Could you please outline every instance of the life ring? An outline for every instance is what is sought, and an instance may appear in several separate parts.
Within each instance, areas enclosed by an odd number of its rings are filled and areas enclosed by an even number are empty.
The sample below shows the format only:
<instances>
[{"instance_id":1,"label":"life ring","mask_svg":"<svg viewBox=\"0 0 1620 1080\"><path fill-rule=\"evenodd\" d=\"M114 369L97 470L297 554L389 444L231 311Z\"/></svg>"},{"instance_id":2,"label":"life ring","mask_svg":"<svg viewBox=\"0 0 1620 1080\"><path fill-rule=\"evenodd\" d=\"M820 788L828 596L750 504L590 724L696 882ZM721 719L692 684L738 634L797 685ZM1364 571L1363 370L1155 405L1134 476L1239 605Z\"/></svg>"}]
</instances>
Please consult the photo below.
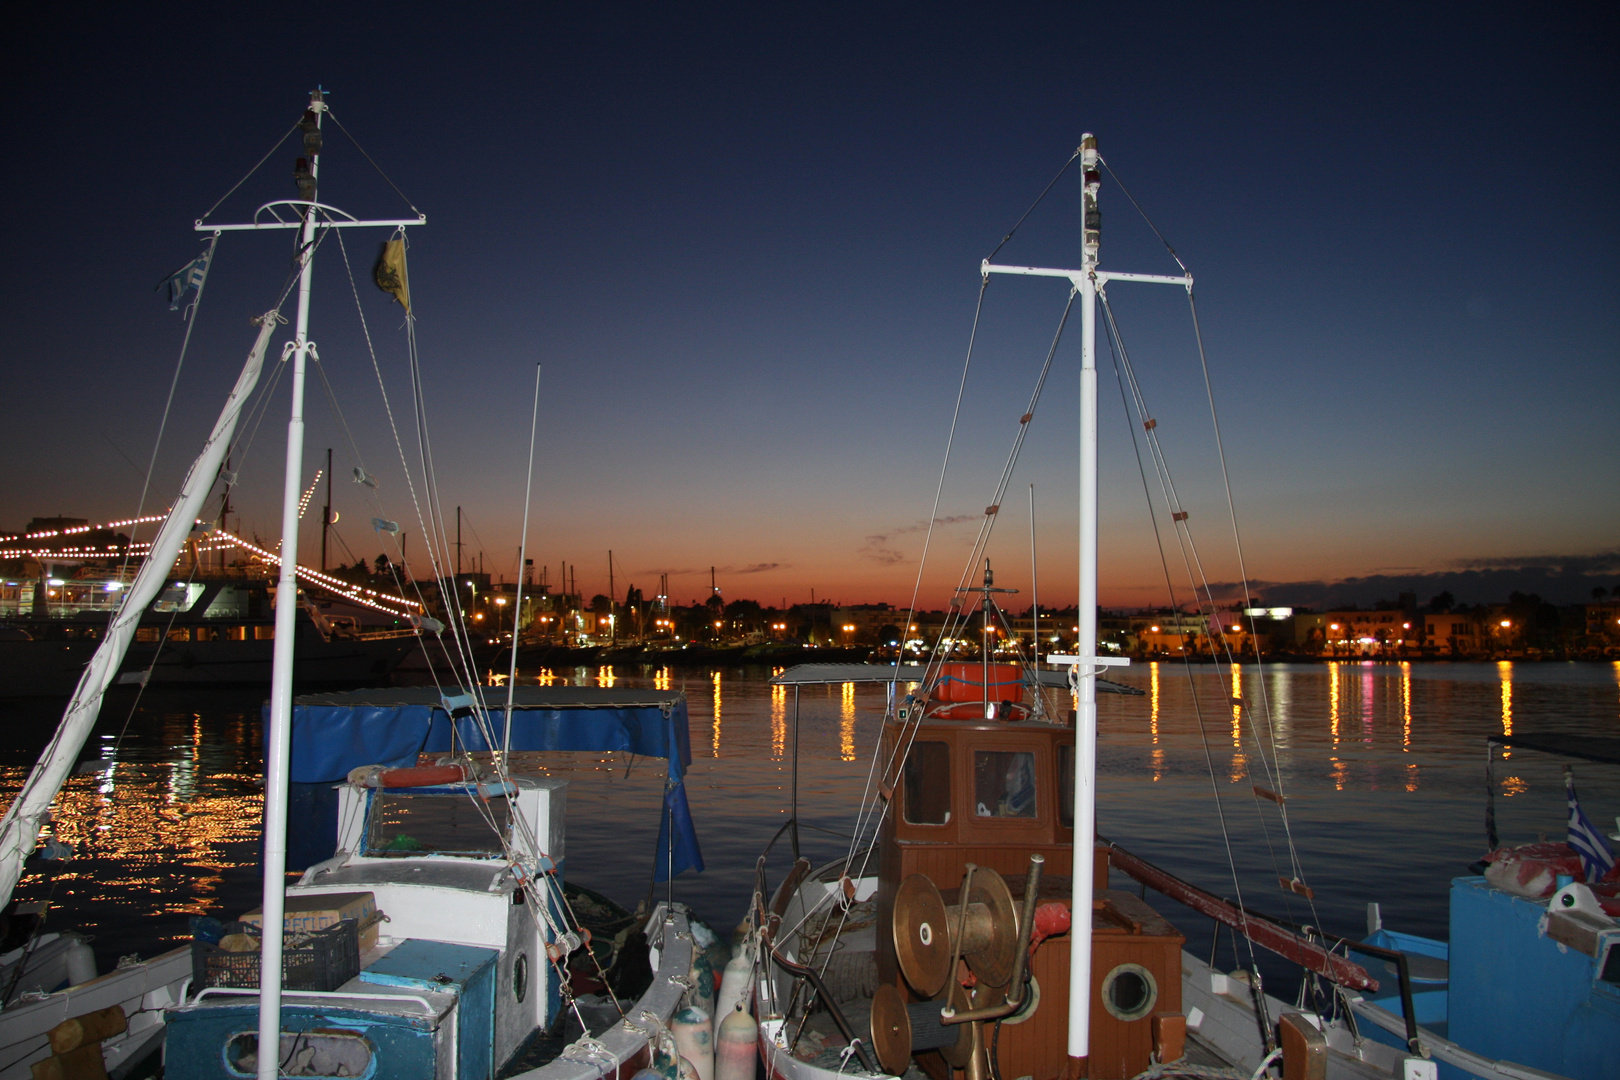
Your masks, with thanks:
<instances>
[{"instance_id":1,"label":"life ring","mask_svg":"<svg viewBox=\"0 0 1620 1080\"><path fill-rule=\"evenodd\" d=\"M406 788L440 786L461 783L473 778L468 769L460 764L437 765L396 768L382 768L375 766L366 766L353 770L349 775L350 782L359 786L375 788Z\"/></svg>"}]
</instances>

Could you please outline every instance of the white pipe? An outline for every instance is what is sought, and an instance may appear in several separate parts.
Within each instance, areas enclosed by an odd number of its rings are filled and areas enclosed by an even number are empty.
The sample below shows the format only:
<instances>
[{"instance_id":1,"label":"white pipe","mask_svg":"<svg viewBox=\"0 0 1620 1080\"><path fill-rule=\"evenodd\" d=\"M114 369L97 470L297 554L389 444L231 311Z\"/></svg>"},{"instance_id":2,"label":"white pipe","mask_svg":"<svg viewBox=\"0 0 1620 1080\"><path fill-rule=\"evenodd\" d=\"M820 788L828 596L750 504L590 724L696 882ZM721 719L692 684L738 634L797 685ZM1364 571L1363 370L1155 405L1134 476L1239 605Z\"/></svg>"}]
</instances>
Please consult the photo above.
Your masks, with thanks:
<instances>
[{"instance_id":1,"label":"white pipe","mask_svg":"<svg viewBox=\"0 0 1620 1080\"><path fill-rule=\"evenodd\" d=\"M1087 226L1084 233L1083 269L1080 279L1082 326L1082 367L1080 378L1079 589L1079 626L1076 650L1083 666L1078 684L1074 788L1071 958L1070 967L1068 1053L1074 1075L1087 1076L1084 1066L1089 1055L1089 1034L1092 951L1091 917L1094 881L1096 709L1095 680L1097 588L1097 379L1095 363L1095 272L1099 246L1095 232ZM1095 208L1097 157L1095 138L1088 133L1082 138L1082 164L1086 178L1084 207L1088 214Z\"/></svg>"},{"instance_id":2,"label":"white pipe","mask_svg":"<svg viewBox=\"0 0 1620 1080\"><path fill-rule=\"evenodd\" d=\"M303 263L300 276L295 331L290 415L288 425L282 527L281 565L276 600L272 679L266 761L261 953L257 1075L260 1080L277 1080L279 1068L286 849L286 830L295 633L298 608L297 559L304 426L303 413L310 293L312 280L316 211L310 208L300 238ZM319 90L309 104L319 125L325 111ZM318 183L319 154L309 160L312 179Z\"/></svg>"}]
</instances>

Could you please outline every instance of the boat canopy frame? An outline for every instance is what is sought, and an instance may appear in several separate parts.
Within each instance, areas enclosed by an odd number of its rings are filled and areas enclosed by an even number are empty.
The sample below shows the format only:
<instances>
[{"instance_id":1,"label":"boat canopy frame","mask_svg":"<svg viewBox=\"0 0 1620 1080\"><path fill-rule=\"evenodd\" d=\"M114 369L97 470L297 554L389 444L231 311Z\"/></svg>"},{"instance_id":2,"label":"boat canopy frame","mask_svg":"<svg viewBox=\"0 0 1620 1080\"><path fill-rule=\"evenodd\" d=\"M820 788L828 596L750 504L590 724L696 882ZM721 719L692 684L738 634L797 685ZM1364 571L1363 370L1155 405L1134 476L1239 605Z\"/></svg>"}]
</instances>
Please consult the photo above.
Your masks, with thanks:
<instances>
[{"instance_id":1,"label":"boat canopy frame","mask_svg":"<svg viewBox=\"0 0 1620 1080\"><path fill-rule=\"evenodd\" d=\"M335 800L329 809L321 792L346 781L352 769L372 765L395 768L415 766L420 754L448 753L455 749L478 753L500 749L489 745L473 711L473 696L460 691L443 693L436 687L403 687L298 696L293 703L288 777L291 785L308 793L310 805L300 808L318 825L331 815L335 839ZM667 760L655 880L665 881L686 869L702 872L704 865L684 786L684 776L692 761L685 692L586 687L514 687L508 751L619 751ZM490 730L500 731L507 706L489 703Z\"/></svg>"}]
</instances>

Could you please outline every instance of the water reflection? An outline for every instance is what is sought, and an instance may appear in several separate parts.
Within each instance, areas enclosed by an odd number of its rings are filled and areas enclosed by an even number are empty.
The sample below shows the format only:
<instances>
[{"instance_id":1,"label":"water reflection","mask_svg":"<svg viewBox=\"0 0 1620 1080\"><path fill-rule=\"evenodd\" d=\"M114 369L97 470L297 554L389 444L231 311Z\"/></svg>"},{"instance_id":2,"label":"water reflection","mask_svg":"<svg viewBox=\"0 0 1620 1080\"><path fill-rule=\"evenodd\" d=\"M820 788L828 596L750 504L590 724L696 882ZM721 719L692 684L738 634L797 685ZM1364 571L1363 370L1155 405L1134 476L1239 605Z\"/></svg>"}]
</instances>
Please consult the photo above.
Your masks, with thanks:
<instances>
[{"instance_id":1,"label":"water reflection","mask_svg":"<svg viewBox=\"0 0 1620 1080\"><path fill-rule=\"evenodd\" d=\"M1152 748L1150 755L1153 770L1152 781L1157 782L1162 778L1165 758L1165 749L1160 745L1159 730L1160 702L1160 662L1154 661L1149 664L1150 670L1149 704L1150 712L1150 736Z\"/></svg>"},{"instance_id":2,"label":"water reflection","mask_svg":"<svg viewBox=\"0 0 1620 1080\"><path fill-rule=\"evenodd\" d=\"M840 743L840 760L847 762L855 760L855 728L856 712L855 683L843 683L841 687L841 702L839 735Z\"/></svg>"},{"instance_id":3,"label":"water reflection","mask_svg":"<svg viewBox=\"0 0 1620 1080\"><path fill-rule=\"evenodd\" d=\"M712 675L713 698L712 731L712 756L716 758L720 757L721 730L722 718L722 674L716 670Z\"/></svg>"},{"instance_id":4,"label":"water reflection","mask_svg":"<svg viewBox=\"0 0 1620 1080\"><path fill-rule=\"evenodd\" d=\"M1512 681L1513 667L1511 661L1499 661L1497 665L1500 681L1502 735L1510 737L1513 733L1512 696ZM1504 758L1510 756L1509 752L1504 750Z\"/></svg>"},{"instance_id":5,"label":"water reflection","mask_svg":"<svg viewBox=\"0 0 1620 1080\"><path fill-rule=\"evenodd\" d=\"M1231 667L1232 735L1234 748L1241 748L1242 688L1242 681L1241 664L1234 663Z\"/></svg>"},{"instance_id":6,"label":"water reflection","mask_svg":"<svg viewBox=\"0 0 1620 1080\"><path fill-rule=\"evenodd\" d=\"M1330 730L1334 748L1337 749L1340 739L1341 705L1340 662L1330 661L1328 665L1329 718Z\"/></svg>"},{"instance_id":7,"label":"water reflection","mask_svg":"<svg viewBox=\"0 0 1620 1080\"><path fill-rule=\"evenodd\" d=\"M1412 665L1408 660L1400 663L1401 675L1401 693L1403 724L1403 733L1402 746L1404 752L1409 752L1411 744L1412 705Z\"/></svg>"},{"instance_id":8,"label":"water reflection","mask_svg":"<svg viewBox=\"0 0 1620 1080\"><path fill-rule=\"evenodd\" d=\"M597 685L606 688L611 688L615 686L616 680L614 668L612 665L606 665L598 669L596 680Z\"/></svg>"},{"instance_id":9,"label":"water reflection","mask_svg":"<svg viewBox=\"0 0 1620 1080\"><path fill-rule=\"evenodd\" d=\"M770 688L770 714L771 736L770 756L772 761L781 761L785 755L787 686L773 685Z\"/></svg>"}]
</instances>

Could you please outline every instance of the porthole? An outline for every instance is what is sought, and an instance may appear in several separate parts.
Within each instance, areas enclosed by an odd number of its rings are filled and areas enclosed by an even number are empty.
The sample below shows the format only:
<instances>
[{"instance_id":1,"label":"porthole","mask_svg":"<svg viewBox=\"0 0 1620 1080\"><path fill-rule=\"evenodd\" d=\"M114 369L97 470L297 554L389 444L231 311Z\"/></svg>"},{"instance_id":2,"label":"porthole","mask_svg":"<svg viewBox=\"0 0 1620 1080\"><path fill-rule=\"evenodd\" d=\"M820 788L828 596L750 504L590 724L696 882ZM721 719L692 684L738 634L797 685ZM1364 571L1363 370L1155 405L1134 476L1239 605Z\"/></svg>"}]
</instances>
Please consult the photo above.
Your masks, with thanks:
<instances>
[{"instance_id":1,"label":"porthole","mask_svg":"<svg viewBox=\"0 0 1620 1080\"><path fill-rule=\"evenodd\" d=\"M527 988L527 959L526 954L520 953L513 962L512 975L512 991L516 1002L521 1003L525 1000Z\"/></svg>"},{"instance_id":2,"label":"porthole","mask_svg":"<svg viewBox=\"0 0 1620 1080\"><path fill-rule=\"evenodd\" d=\"M1025 998L1019 1009L1004 1019L1003 1023L1016 1025L1029 1019L1039 1007L1041 994L1039 984L1034 975L1029 975Z\"/></svg>"},{"instance_id":3,"label":"porthole","mask_svg":"<svg viewBox=\"0 0 1620 1080\"><path fill-rule=\"evenodd\" d=\"M1132 962L1115 966L1102 981L1101 995L1104 1006L1110 1015L1122 1021L1130 1022L1150 1016L1157 1002L1158 991L1155 978L1147 968Z\"/></svg>"}]
</instances>

